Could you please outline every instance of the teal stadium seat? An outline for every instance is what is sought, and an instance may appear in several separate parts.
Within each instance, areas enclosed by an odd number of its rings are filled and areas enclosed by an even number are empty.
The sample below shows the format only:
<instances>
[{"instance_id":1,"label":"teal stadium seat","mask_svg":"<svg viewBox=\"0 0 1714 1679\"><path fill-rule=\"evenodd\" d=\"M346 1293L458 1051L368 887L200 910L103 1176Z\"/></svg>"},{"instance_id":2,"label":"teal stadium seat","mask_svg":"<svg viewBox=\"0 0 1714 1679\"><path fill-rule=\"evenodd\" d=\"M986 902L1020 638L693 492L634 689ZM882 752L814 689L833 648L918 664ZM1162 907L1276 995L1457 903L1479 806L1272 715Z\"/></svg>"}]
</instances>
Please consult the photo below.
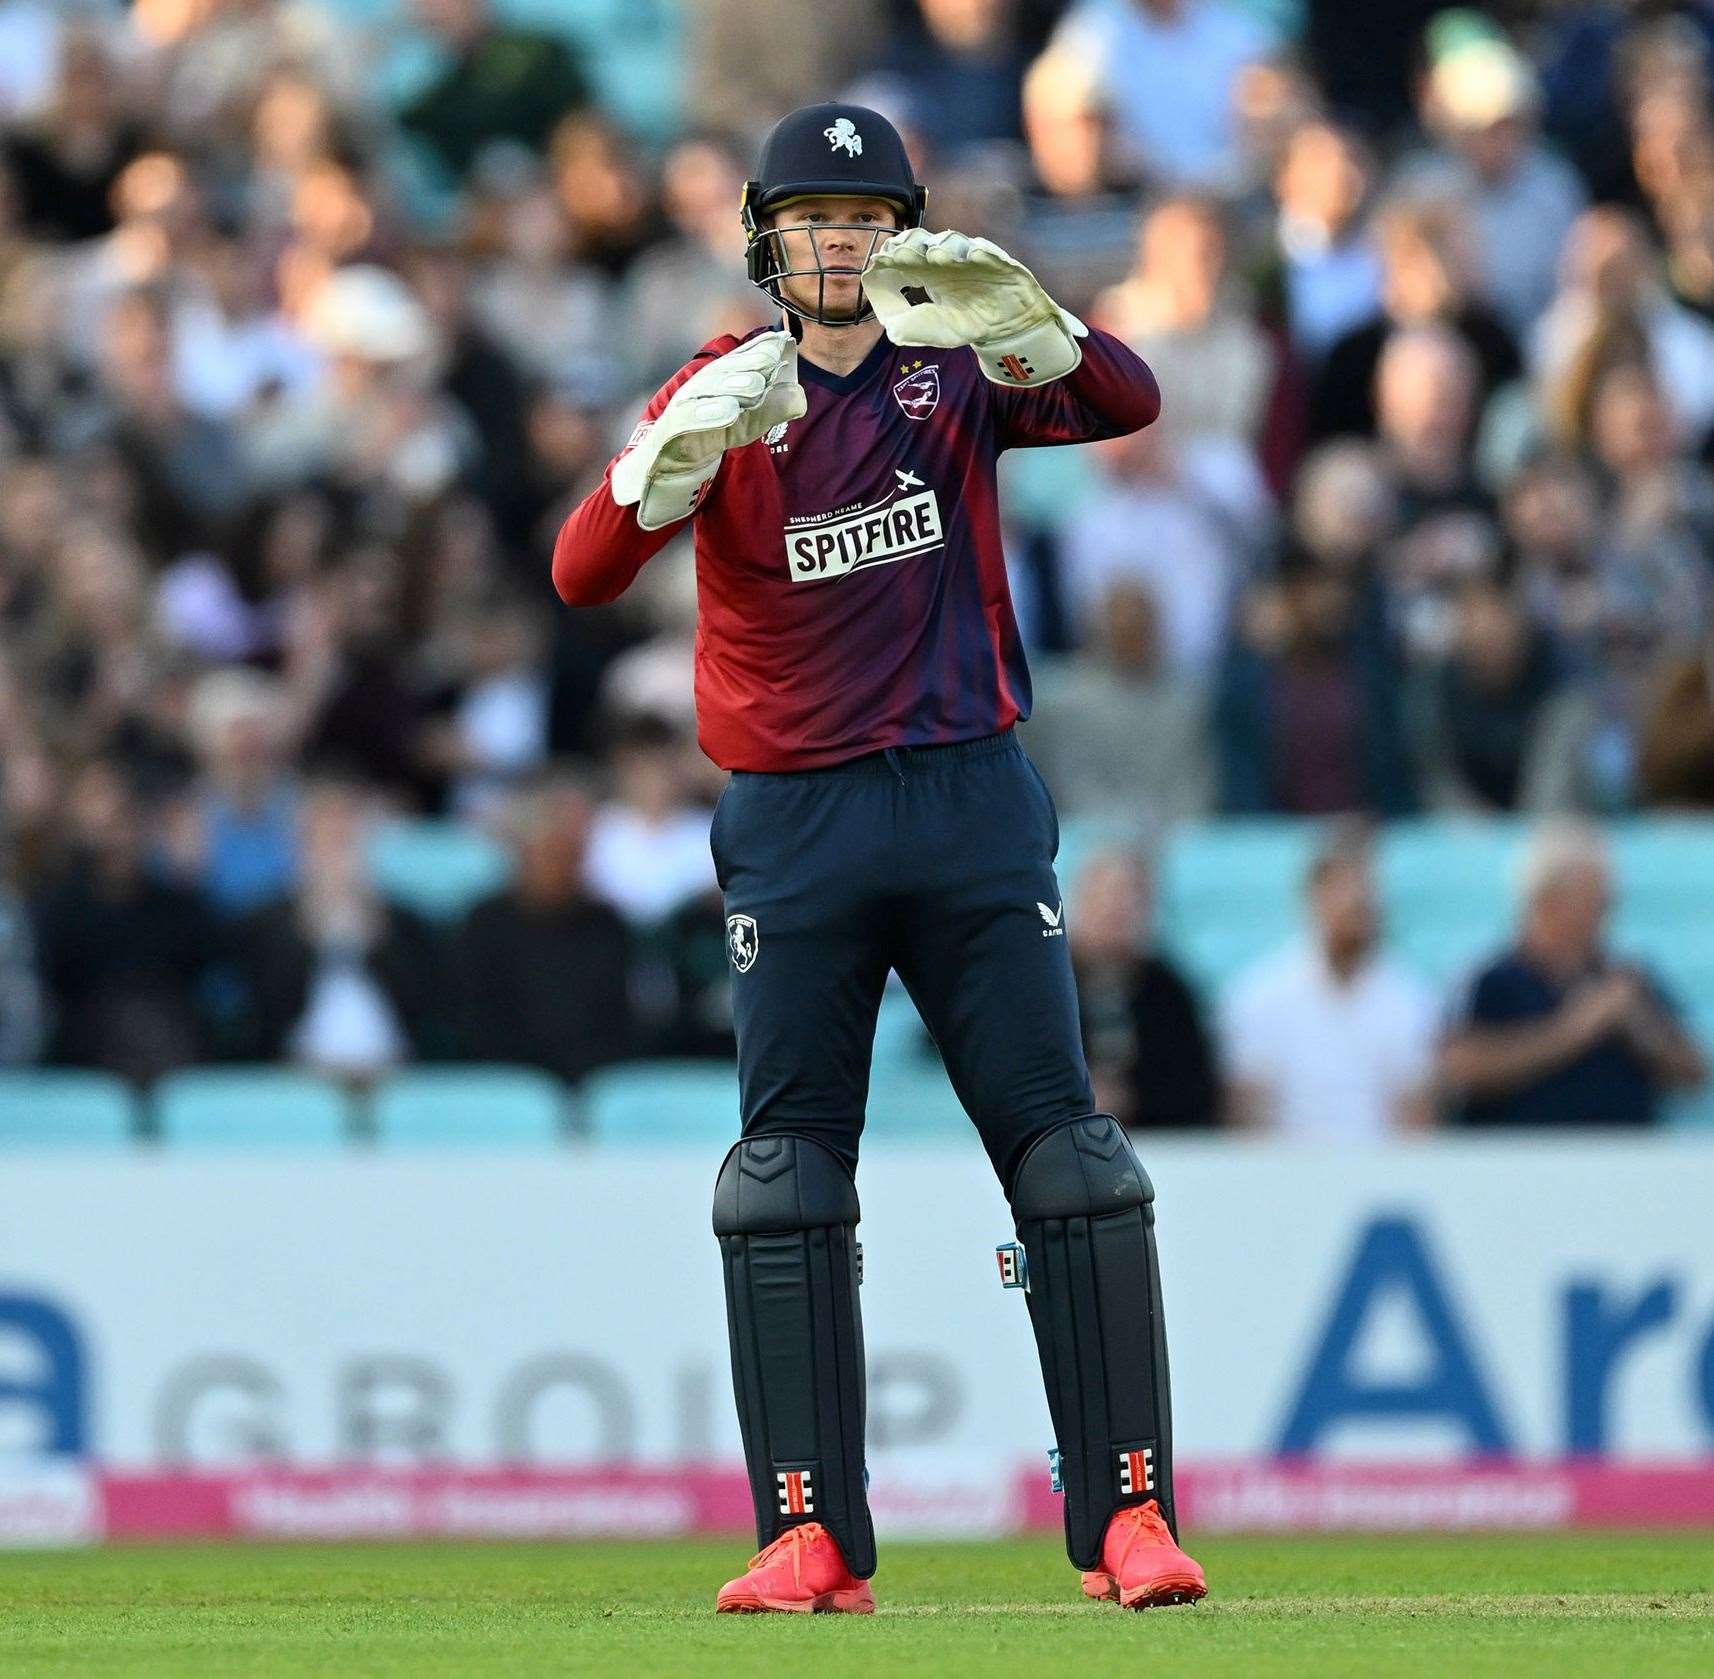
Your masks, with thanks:
<instances>
[{"instance_id":1,"label":"teal stadium seat","mask_svg":"<svg viewBox=\"0 0 1714 1679\"><path fill-rule=\"evenodd\" d=\"M1187 825L1173 834L1161 861L1158 885L1160 926L1164 946L1182 960L1199 983L1216 988L1293 936L1300 925L1300 887L1319 829L1315 824L1265 819Z\"/></svg>"},{"instance_id":2,"label":"teal stadium seat","mask_svg":"<svg viewBox=\"0 0 1714 1679\"><path fill-rule=\"evenodd\" d=\"M937 1142L963 1138L974 1142L975 1132L942 1068L931 1065L917 1071L892 1071L872 1078L864 1134L867 1140L886 1143Z\"/></svg>"},{"instance_id":3,"label":"teal stadium seat","mask_svg":"<svg viewBox=\"0 0 1714 1679\"><path fill-rule=\"evenodd\" d=\"M872 1063L872 1079L910 1076L937 1065L916 1007L900 983L890 981L878 1011Z\"/></svg>"},{"instance_id":4,"label":"teal stadium seat","mask_svg":"<svg viewBox=\"0 0 1714 1679\"><path fill-rule=\"evenodd\" d=\"M354 1104L349 1095L334 1083L302 1071L268 1066L197 1069L168 1075L156 1084L151 1101L155 1128L161 1139L171 1147L198 1148L318 1149L343 1146L353 1135Z\"/></svg>"},{"instance_id":5,"label":"teal stadium seat","mask_svg":"<svg viewBox=\"0 0 1714 1679\"><path fill-rule=\"evenodd\" d=\"M138 1136L138 1103L128 1084L111 1074L84 1070L12 1071L0 1074L0 1149L125 1147Z\"/></svg>"},{"instance_id":6,"label":"teal stadium seat","mask_svg":"<svg viewBox=\"0 0 1714 1679\"><path fill-rule=\"evenodd\" d=\"M578 1092L582 1129L597 1145L648 1146L659 1144L698 1144L723 1149L736 1139L739 1129L738 1092L735 1072L728 1063L683 1060L632 1063L591 1074Z\"/></svg>"},{"instance_id":7,"label":"teal stadium seat","mask_svg":"<svg viewBox=\"0 0 1714 1679\"><path fill-rule=\"evenodd\" d=\"M1430 945L1456 927L1464 930L1478 954L1505 939L1514 921L1516 882L1524 835L1523 827L1513 822L1442 819L1394 823L1382 833L1378 861L1380 883L1392 935L1407 947L1423 928L1430 929Z\"/></svg>"},{"instance_id":8,"label":"teal stadium seat","mask_svg":"<svg viewBox=\"0 0 1714 1679\"><path fill-rule=\"evenodd\" d=\"M384 1146L500 1148L551 1148L562 1140L567 1098L565 1086L551 1074L535 1068L496 1065L421 1068L395 1074L379 1086L371 1098L370 1117L376 1141Z\"/></svg>"},{"instance_id":9,"label":"teal stadium seat","mask_svg":"<svg viewBox=\"0 0 1714 1679\"><path fill-rule=\"evenodd\" d=\"M1702 1090L1673 1099L1668 1111L1669 1120L1676 1125L1714 1130L1714 1080ZM1705 1058L1714 1064L1714 986L1709 991L1685 1002L1684 1023L1701 1048Z\"/></svg>"},{"instance_id":10,"label":"teal stadium seat","mask_svg":"<svg viewBox=\"0 0 1714 1679\"><path fill-rule=\"evenodd\" d=\"M510 856L498 840L471 826L450 821L402 820L383 824L371 841L368 862L378 890L388 901L433 921L453 921L506 884L511 872Z\"/></svg>"},{"instance_id":11,"label":"teal stadium seat","mask_svg":"<svg viewBox=\"0 0 1714 1679\"><path fill-rule=\"evenodd\" d=\"M722 1151L736 1139L740 1127L735 1069L724 1063L664 1061L628 1064L591 1075L581 1089L581 1115L589 1140L600 1146L702 1145ZM866 1135L889 1141L927 1140L970 1134L970 1126L943 1071L934 1066L919 1072L880 1073L871 1084Z\"/></svg>"}]
</instances>

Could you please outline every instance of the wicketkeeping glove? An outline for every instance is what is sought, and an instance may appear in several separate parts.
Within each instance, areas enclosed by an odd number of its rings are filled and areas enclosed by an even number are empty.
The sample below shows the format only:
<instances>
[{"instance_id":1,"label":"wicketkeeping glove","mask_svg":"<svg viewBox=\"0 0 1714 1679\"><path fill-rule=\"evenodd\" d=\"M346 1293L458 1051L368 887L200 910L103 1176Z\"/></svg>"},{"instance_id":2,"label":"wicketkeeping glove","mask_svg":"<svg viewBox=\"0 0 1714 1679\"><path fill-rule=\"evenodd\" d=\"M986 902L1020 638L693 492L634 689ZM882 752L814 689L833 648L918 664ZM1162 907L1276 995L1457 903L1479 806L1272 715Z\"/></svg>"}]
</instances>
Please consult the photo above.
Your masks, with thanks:
<instances>
[{"instance_id":1,"label":"wicketkeeping glove","mask_svg":"<svg viewBox=\"0 0 1714 1679\"><path fill-rule=\"evenodd\" d=\"M990 241L949 230L931 233L917 226L900 233L873 252L863 274L864 291L888 336L897 346L974 347L984 375L998 384L1017 387L1039 386L1070 373L1081 363L1085 325L1055 303L1027 268Z\"/></svg>"},{"instance_id":2,"label":"wicketkeeping glove","mask_svg":"<svg viewBox=\"0 0 1714 1679\"><path fill-rule=\"evenodd\" d=\"M808 399L796 378L796 341L786 332L767 332L749 340L700 369L675 392L657 418L646 425L613 467L610 486L617 505L637 505L637 522L642 529L656 529L691 515L704 485L715 475L724 451L759 439L776 425L803 416Z\"/></svg>"}]
</instances>

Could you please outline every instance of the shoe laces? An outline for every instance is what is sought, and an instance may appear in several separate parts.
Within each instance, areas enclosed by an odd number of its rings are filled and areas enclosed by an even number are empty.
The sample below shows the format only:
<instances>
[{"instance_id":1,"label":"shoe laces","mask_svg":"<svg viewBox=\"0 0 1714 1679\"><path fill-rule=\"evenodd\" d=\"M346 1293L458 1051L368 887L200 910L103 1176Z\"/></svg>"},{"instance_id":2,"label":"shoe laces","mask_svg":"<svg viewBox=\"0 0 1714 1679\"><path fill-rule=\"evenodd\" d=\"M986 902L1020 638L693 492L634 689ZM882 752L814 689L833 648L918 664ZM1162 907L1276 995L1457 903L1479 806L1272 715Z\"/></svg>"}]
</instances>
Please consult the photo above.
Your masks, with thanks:
<instances>
[{"instance_id":1,"label":"shoe laces","mask_svg":"<svg viewBox=\"0 0 1714 1679\"><path fill-rule=\"evenodd\" d=\"M1139 1540L1172 1546L1176 1543L1156 1501L1151 1500L1141 1505L1124 1507L1113 1516L1114 1525L1123 1523L1129 1531L1125 1536L1131 1544Z\"/></svg>"},{"instance_id":2,"label":"shoe laces","mask_svg":"<svg viewBox=\"0 0 1714 1679\"><path fill-rule=\"evenodd\" d=\"M777 1556L791 1555L795 1575L801 1566L801 1554L824 1530L820 1523L798 1523L788 1528L776 1539L751 1558L748 1569L754 1570Z\"/></svg>"}]
</instances>

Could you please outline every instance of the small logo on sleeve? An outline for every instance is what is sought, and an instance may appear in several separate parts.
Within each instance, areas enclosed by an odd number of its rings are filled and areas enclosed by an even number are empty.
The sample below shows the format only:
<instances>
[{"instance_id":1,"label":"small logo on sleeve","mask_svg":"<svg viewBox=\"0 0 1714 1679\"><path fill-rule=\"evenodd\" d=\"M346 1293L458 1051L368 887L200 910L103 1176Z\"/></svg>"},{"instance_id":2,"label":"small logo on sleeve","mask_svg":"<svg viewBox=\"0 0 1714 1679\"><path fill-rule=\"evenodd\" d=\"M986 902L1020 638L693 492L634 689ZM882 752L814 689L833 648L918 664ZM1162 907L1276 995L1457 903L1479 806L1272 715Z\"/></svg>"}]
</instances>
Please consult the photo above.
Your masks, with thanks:
<instances>
[{"instance_id":1,"label":"small logo on sleeve","mask_svg":"<svg viewBox=\"0 0 1714 1679\"><path fill-rule=\"evenodd\" d=\"M814 1514L814 1501L811 1469L780 1471L776 1473L779 1514L783 1516Z\"/></svg>"},{"instance_id":2,"label":"small logo on sleeve","mask_svg":"<svg viewBox=\"0 0 1714 1679\"><path fill-rule=\"evenodd\" d=\"M1044 924L1042 938L1064 936L1063 919L1063 902L1051 908L1038 900L1036 906Z\"/></svg>"},{"instance_id":3,"label":"small logo on sleeve","mask_svg":"<svg viewBox=\"0 0 1714 1679\"><path fill-rule=\"evenodd\" d=\"M759 953L759 931L755 919L745 914L733 914L727 918L727 940L730 959L733 966L739 973L747 972L754 964Z\"/></svg>"}]
</instances>

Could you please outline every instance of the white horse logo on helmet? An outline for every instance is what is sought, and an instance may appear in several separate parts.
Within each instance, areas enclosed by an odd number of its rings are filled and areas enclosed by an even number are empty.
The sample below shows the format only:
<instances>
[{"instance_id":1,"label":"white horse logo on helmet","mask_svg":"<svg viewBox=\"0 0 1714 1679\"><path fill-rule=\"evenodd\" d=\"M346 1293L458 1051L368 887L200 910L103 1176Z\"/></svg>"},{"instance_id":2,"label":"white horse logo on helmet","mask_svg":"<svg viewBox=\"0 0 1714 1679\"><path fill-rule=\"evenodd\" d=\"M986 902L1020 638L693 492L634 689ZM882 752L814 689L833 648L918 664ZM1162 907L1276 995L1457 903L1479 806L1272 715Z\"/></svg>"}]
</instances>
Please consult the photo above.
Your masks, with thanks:
<instances>
[{"instance_id":1,"label":"white horse logo on helmet","mask_svg":"<svg viewBox=\"0 0 1714 1679\"><path fill-rule=\"evenodd\" d=\"M853 157L860 155L863 149L862 139L850 119L842 117L835 120L833 124L823 131L830 144L830 149L837 150L843 147L847 154Z\"/></svg>"}]
</instances>

